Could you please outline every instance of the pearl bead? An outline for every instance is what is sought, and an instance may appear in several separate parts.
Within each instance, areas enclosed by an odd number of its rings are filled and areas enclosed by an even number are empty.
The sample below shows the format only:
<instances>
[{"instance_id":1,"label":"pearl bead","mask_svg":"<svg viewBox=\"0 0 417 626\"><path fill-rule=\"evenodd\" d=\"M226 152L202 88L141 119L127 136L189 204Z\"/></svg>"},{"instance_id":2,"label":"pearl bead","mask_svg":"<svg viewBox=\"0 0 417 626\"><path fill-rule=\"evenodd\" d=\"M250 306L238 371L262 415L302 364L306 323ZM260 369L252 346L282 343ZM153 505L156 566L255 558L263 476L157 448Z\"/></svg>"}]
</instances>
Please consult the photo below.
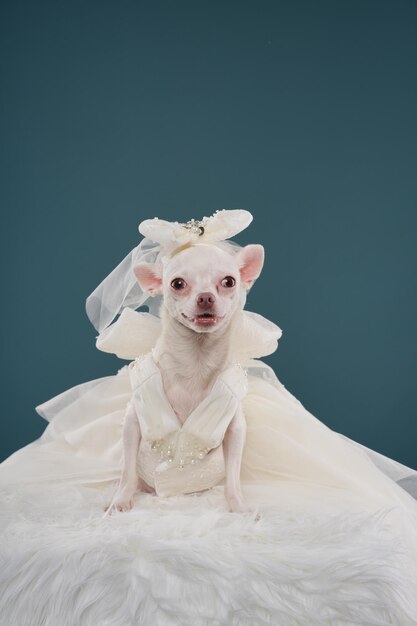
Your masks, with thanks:
<instances>
[{"instance_id":1,"label":"pearl bead","mask_svg":"<svg viewBox=\"0 0 417 626\"><path fill-rule=\"evenodd\" d=\"M178 468L183 469L185 465L190 463L194 464L198 461L203 459L209 451L209 447L201 445L204 442L190 433L185 433L185 437L181 436L181 431L170 435L169 441L164 438L155 439L150 442L152 449L159 452L158 456L172 463L178 457Z\"/></svg>"}]
</instances>

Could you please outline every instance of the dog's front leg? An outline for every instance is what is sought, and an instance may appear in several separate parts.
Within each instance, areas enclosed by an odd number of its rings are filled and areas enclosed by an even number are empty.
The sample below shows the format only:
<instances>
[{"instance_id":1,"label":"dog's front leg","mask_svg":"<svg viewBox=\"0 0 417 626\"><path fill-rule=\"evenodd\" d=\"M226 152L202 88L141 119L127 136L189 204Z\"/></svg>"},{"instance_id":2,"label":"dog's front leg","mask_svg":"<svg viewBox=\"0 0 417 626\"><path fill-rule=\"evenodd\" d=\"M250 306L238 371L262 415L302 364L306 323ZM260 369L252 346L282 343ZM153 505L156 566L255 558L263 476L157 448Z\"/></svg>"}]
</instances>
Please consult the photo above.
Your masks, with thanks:
<instances>
[{"instance_id":1,"label":"dog's front leg","mask_svg":"<svg viewBox=\"0 0 417 626\"><path fill-rule=\"evenodd\" d=\"M122 437L123 445L123 467L121 479L115 496L111 504L105 506L105 511L113 507L121 511L126 511L132 508L133 504L133 498L138 486L138 478L136 466L141 435L139 421L132 400L127 406L124 418Z\"/></svg>"},{"instance_id":2,"label":"dog's front leg","mask_svg":"<svg viewBox=\"0 0 417 626\"><path fill-rule=\"evenodd\" d=\"M225 460L225 468L226 472L224 493L229 507L229 511L236 512L242 512L250 510L248 506L244 502L241 491L240 478L241 463L246 436L246 422L241 405L226 430L223 442L223 448Z\"/></svg>"}]
</instances>

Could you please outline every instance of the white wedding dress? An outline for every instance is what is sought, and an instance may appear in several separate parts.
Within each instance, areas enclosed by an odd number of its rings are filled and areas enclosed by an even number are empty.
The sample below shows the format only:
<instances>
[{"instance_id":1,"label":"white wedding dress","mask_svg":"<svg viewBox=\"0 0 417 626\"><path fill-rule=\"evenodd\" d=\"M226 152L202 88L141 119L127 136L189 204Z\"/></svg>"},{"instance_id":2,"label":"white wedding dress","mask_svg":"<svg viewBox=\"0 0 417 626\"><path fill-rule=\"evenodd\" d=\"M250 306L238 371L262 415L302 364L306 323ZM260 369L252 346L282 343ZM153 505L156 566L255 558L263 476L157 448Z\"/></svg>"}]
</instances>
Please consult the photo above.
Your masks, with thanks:
<instances>
[{"instance_id":1,"label":"white wedding dress","mask_svg":"<svg viewBox=\"0 0 417 626\"><path fill-rule=\"evenodd\" d=\"M181 425L165 395L154 352L160 330L160 318L126 308L118 320L97 337L97 347L131 361L115 374L75 386L35 408L49 423L41 437L8 457L0 466L0 484L3 495L3 525L0 623L39 626L105 624L200 625L327 624L394 624L398 626L417 624L417 501L397 482L417 478L417 472L333 431L316 418L289 392L260 357L274 351L281 330L257 314L243 312L233 343L234 364L221 372L207 397ZM113 497L122 468L122 428L125 412L131 402L136 407L142 434L137 466L138 473L157 493L136 493L133 511L103 516L103 505ZM222 439L240 401L248 426L241 470L242 491L253 512L238 514L228 512L223 492L225 473Z\"/></svg>"}]
</instances>

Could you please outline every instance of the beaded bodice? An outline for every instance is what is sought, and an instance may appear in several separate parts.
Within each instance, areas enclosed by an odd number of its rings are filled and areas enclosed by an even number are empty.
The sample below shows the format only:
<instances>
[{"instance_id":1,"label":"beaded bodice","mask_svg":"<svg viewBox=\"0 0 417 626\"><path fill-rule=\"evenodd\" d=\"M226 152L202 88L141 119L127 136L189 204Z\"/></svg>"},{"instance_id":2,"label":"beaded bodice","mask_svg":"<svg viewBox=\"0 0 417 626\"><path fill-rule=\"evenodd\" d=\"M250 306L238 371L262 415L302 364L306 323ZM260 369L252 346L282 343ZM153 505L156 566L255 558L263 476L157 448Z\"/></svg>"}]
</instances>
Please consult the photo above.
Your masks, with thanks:
<instances>
[{"instance_id":1,"label":"beaded bodice","mask_svg":"<svg viewBox=\"0 0 417 626\"><path fill-rule=\"evenodd\" d=\"M216 459L219 471L220 452L214 453L221 446L226 429L235 415L239 405L246 392L247 385L245 372L239 364L235 364L220 372L211 390L203 400L181 424L166 396L163 386L161 373L151 352L132 361L129 365L129 372L132 389L132 398L140 425L142 437L149 449L142 449L142 475L148 482L151 478L157 488L158 476L162 485L162 474L169 472L172 493L173 488L172 483L176 480L179 492L183 492L180 483L188 480L193 476L205 477L199 474L200 470L207 475L211 461ZM149 472L149 465L152 460L153 471Z\"/></svg>"}]
</instances>

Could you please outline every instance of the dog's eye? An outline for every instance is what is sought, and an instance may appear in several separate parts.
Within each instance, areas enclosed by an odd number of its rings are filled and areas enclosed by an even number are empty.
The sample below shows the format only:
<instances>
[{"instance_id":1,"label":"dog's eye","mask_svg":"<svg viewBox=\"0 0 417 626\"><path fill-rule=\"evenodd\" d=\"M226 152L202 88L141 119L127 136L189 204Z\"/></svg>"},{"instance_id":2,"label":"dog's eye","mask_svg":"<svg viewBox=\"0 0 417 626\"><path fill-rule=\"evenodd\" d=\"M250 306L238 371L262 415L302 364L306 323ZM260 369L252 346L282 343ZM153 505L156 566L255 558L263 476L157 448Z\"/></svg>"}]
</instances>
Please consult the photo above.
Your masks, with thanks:
<instances>
[{"instance_id":1,"label":"dog's eye","mask_svg":"<svg viewBox=\"0 0 417 626\"><path fill-rule=\"evenodd\" d=\"M226 276L221 282L221 284L223 287L230 288L234 286L236 282L236 280L231 276Z\"/></svg>"},{"instance_id":2,"label":"dog's eye","mask_svg":"<svg viewBox=\"0 0 417 626\"><path fill-rule=\"evenodd\" d=\"M171 281L171 287L175 290L183 290L186 285L186 283L184 279L180 278L176 278Z\"/></svg>"}]
</instances>

